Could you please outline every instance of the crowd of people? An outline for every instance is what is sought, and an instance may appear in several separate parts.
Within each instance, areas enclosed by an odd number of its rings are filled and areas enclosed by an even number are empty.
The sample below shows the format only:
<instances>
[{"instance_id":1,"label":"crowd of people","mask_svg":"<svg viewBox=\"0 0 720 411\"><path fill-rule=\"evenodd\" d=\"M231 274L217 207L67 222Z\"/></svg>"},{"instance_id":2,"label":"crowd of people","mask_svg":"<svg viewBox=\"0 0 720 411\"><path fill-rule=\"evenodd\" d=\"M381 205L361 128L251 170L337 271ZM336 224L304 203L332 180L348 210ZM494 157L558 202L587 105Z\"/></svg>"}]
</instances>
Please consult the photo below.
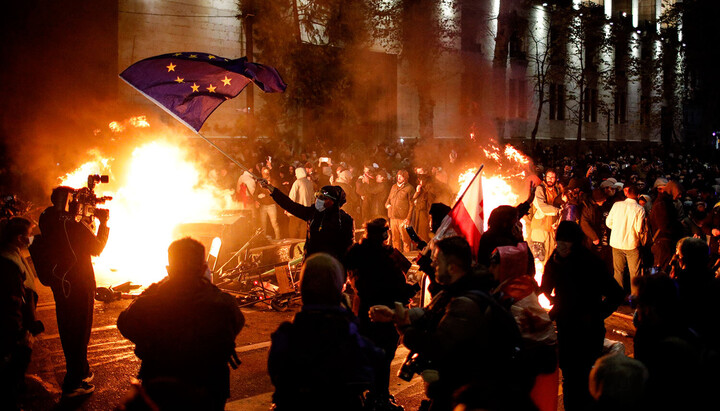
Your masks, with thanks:
<instances>
[{"instance_id":1,"label":"crowd of people","mask_svg":"<svg viewBox=\"0 0 720 411\"><path fill-rule=\"evenodd\" d=\"M489 213L488 227L475 250L447 224L456 189L453 180L472 161L471 148L458 144L424 157L419 143L397 142L355 152L352 147L340 152L320 147L314 152L293 153L287 146L248 149L224 147L254 167L238 176L223 164L211 166L208 175L217 185L235 190L236 200L251 211L255 222L276 238L305 238L305 257L300 277L301 308L292 322L285 322L273 333L267 369L275 389L273 400L276 410L400 410L389 390L390 368L399 343L412 352L401 368L401 379L421 375L427 398L421 410L557 410L558 377L561 373L564 410L701 409L711 403L720 351L718 258L720 254L720 170L711 153L677 154L656 149L612 155L589 151L577 156L561 156L562 149L539 146L534 153L530 195L523 203L500 206ZM203 244L188 238L173 242L168 250L168 277L145 290L118 318L118 330L133 343L142 362L134 397L120 405L123 409L223 409L228 396L229 367L238 365L233 344L245 321L233 299L210 283ZM71 397L92 394L93 371L86 365L94 283L91 256L101 253L108 236L107 215L98 215L101 224L96 233L64 214L68 193L61 187L53 191L52 204L39 219L40 241L55 248L53 255L28 251L34 223L20 216L4 220L2 232L2 397L9 410L16 406L31 351L28 337L44 330L34 315L37 279L51 287L56 301L59 331L67 366L62 395ZM632 312L635 331L632 358L616 352L606 353L605 320L623 304ZM418 250L416 262L428 279L429 304L416 304L419 287L408 280L411 250ZM32 255L38 271L50 270L50 278L37 278L27 256ZM554 304L549 312L538 304L542 293ZM543 263L542 282L534 281L536 262ZM363 227L363 239L356 241L355 229ZM414 227L418 237L411 239L407 227Z\"/></svg>"}]
</instances>

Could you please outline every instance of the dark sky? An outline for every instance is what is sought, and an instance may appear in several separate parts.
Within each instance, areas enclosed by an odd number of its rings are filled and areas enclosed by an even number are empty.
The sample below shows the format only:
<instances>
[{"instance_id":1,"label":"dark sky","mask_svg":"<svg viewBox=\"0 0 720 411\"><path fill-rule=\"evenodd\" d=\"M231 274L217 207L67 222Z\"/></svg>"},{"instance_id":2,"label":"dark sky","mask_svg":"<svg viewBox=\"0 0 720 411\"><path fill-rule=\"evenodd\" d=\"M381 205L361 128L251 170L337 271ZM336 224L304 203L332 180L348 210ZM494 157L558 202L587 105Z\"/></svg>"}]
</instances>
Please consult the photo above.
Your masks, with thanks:
<instances>
[{"instance_id":1,"label":"dark sky","mask_svg":"<svg viewBox=\"0 0 720 411\"><path fill-rule=\"evenodd\" d=\"M3 167L14 175L14 189L20 188L30 193L47 188L48 182L43 180L57 174L59 168L65 169L69 163L80 158L74 153L87 151L95 129L123 110L114 102L118 85L117 70L118 15L117 1L107 0L82 1L74 0L59 2L47 0L27 0L13 3L2 12L0 28L2 34L0 80L3 90L3 98L0 102L0 140L4 147Z\"/></svg>"}]
</instances>

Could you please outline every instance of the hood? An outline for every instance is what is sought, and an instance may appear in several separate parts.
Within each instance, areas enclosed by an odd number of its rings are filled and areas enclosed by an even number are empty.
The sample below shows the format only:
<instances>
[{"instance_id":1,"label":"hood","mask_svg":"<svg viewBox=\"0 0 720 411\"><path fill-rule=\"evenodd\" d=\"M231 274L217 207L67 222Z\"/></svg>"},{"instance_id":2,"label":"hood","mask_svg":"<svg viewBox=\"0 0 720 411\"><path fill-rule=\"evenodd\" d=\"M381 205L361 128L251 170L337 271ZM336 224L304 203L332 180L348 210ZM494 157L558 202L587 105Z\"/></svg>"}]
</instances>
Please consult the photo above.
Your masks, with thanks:
<instances>
[{"instance_id":1,"label":"hood","mask_svg":"<svg viewBox=\"0 0 720 411\"><path fill-rule=\"evenodd\" d=\"M296 178L298 179L305 178L307 177L307 173L303 166L298 168L296 168L295 173Z\"/></svg>"},{"instance_id":2,"label":"hood","mask_svg":"<svg viewBox=\"0 0 720 411\"><path fill-rule=\"evenodd\" d=\"M345 170L341 172L340 172L337 179L337 183L341 183L350 184L352 180L352 175L350 171L349 170Z\"/></svg>"}]
</instances>

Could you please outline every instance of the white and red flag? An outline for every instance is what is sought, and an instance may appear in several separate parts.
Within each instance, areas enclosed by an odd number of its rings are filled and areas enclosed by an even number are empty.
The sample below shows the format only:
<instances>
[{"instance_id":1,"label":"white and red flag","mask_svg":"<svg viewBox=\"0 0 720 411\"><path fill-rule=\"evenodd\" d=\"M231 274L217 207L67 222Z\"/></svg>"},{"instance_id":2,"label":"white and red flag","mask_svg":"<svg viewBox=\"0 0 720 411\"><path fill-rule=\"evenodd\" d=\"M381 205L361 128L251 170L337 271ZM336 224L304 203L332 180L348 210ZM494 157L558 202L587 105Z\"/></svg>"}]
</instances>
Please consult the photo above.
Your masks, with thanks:
<instances>
[{"instance_id":1,"label":"white and red flag","mask_svg":"<svg viewBox=\"0 0 720 411\"><path fill-rule=\"evenodd\" d=\"M466 239L470 245L473 252L477 251L480 239L484 231L484 207L481 172L484 166L481 166L451 210L446 219L438 230L436 237L442 238L451 224L455 231Z\"/></svg>"}]
</instances>

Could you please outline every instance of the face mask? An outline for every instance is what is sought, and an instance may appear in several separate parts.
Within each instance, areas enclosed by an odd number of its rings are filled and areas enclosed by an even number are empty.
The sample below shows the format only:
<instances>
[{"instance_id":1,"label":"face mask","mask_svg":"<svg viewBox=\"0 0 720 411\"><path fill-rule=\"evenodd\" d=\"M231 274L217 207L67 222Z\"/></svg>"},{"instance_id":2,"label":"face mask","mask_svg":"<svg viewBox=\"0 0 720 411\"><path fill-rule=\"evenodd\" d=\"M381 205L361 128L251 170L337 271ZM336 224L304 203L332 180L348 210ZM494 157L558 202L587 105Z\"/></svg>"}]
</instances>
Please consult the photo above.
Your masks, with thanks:
<instances>
[{"instance_id":1,"label":"face mask","mask_svg":"<svg viewBox=\"0 0 720 411\"><path fill-rule=\"evenodd\" d=\"M320 212L324 211L325 209L324 201L319 199L316 199L315 206L316 210Z\"/></svg>"}]
</instances>

